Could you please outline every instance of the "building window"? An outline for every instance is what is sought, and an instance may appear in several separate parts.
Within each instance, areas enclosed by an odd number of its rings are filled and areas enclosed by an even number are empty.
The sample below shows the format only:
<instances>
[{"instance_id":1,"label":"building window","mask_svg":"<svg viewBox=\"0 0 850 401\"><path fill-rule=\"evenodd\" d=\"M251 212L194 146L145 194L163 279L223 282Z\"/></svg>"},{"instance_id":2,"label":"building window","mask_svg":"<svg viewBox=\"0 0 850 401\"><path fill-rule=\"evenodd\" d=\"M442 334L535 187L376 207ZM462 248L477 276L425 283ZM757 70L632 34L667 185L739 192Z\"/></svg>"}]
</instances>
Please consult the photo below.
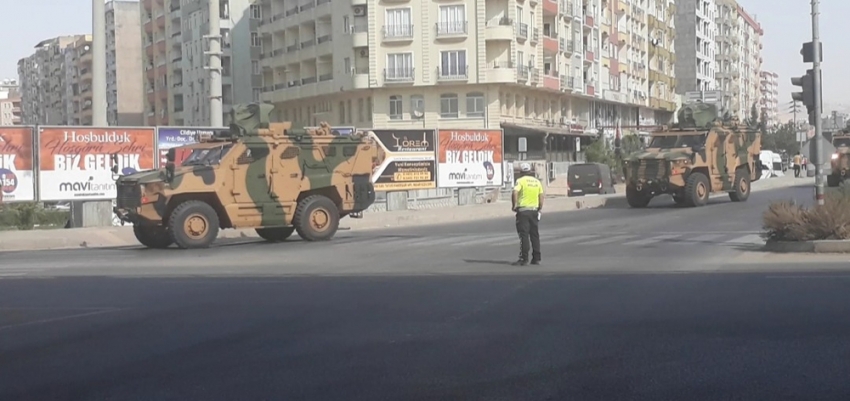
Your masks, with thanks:
<instances>
[{"instance_id":1,"label":"building window","mask_svg":"<svg viewBox=\"0 0 850 401\"><path fill-rule=\"evenodd\" d=\"M364 122L364 99L359 97L357 105L358 111L358 122Z\"/></svg>"},{"instance_id":2,"label":"building window","mask_svg":"<svg viewBox=\"0 0 850 401\"><path fill-rule=\"evenodd\" d=\"M393 38L397 37L404 38L412 36L413 32L411 12L411 8L395 8L386 10L385 25L385 37L389 38Z\"/></svg>"},{"instance_id":3,"label":"building window","mask_svg":"<svg viewBox=\"0 0 850 401\"><path fill-rule=\"evenodd\" d=\"M254 75L258 75L261 74L261 70L259 61L257 60L252 60L252 72Z\"/></svg>"},{"instance_id":4,"label":"building window","mask_svg":"<svg viewBox=\"0 0 850 401\"><path fill-rule=\"evenodd\" d=\"M478 92L475 92L467 94L466 99L466 113L468 117L484 117L485 113L484 97L483 93Z\"/></svg>"},{"instance_id":5,"label":"building window","mask_svg":"<svg viewBox=\"0 0 850 401\"><path fill-rule=\"evenodd\" d=\"M251 19L257 20L261 20L262 18L262 13L261 6L258 4L252 4L250 7Z\"/></svg>"},{"instance_id":6,"label":"building window","mask_svg":"<svg viewBox=\"0 0 850 401\"><path fill-rule=\"evenodd\" d=\"M458 50L454 51L445 51L441 52L441 58L440 75L447 77L463 77L467 76L466 51L464 50Z\"/></svg>"},{"instance_id":7,"label":"building window","mask_svg":"<svg viewBox=\"0 0 850 401\"><path fill-rule=\"evenodd\" d=\"M339 122L340 124L344 124L345 120L345 104L342 100L339 103Z\"/></svg>"},{"instance_id":8,"label":"building window","mask_svg":"<svg viewBox=\"0 0 850 401\"><path fill-rule=\"evenodd\" d=\"M404 117L402 115L403 113L403 103L401 95L392 95L389 99L389 118L392 120L400 120Z\"/></svg>"},{"instance_id":9,"label":"building window","mask_svg":"<svg viewBox=\"0 0 850 401\"><path fill-rule=\"evenodd\" d=\"M424 95L412 95L410 99L411 99L411 114L412 118L417 119L423 117L425 109L424 104Z\"/></svg>"},{"instance_id":10,"label":"building window","mask_svg":"<svg viewBox=\"0 0 850 401\"><path fill-rule=\"evenodd\" d=\"M458 96L455 94L444 94L440 96L440 114L441 118L458 118L459 111L458 110Z\"/></svg>"},{"instance_id":11,"label":"building window","mask_svg":"<svg viewBox=\"0 0 850 401\"><path fill-rule=\"evenodd\" d=\"M252 31L251 36L251 43L252 47L261 47L262 45L260 37L258 33Z\"/></svg>"},{"instance_id":12,"label":"building window","mask_svg":"<svg viewBox=\"0 0 850 401\"><path fill-rule=\"evenodd\" d=\"M461 34L466 33L465 5L459 5L440 6L440 10L438 29L438 34Z\"/></svg>"},{"instance_id":13,"label":"building window","mask_svg":"<svg viewBox=\"0 0 850 401\"><path fill-rule=\"evenodd\" d=\"M253 91L253 100L254 102L258 102L260 101L261 93L261 89L259 88L254 88Z\"/></svg>"},{"instance_id":14,"label":"building window","mask_svg":"<svg viewBox=\"0 0 850 401\"><path fill-rule=\"evenodd\" d=\"M402 79L411 78L413 75L413 53L396 53L387 55L387 79Z\"/></svg>"}]
</instances>

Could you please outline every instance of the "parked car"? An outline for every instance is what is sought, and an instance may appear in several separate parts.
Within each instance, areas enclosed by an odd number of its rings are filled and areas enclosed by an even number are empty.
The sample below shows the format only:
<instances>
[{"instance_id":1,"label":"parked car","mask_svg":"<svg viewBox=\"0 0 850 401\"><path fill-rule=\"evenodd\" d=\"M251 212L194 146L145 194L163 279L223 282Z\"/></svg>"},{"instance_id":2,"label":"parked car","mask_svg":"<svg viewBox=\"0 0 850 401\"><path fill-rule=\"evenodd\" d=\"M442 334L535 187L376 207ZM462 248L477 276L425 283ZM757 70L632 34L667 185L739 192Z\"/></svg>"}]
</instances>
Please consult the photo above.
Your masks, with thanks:
<instances>
[{"instance_id":1,"label":"parked car","mask_svg":"<svg viewBox=\"0 0 850 401\"><path fill-rule=\"evenodd\" d=\"M612 173L610 168L607 164L599 163L583 163L570 165L568 169L568 196L583 196L589 194L611 194L615 193Z\"/></svg>"}]
</instances>

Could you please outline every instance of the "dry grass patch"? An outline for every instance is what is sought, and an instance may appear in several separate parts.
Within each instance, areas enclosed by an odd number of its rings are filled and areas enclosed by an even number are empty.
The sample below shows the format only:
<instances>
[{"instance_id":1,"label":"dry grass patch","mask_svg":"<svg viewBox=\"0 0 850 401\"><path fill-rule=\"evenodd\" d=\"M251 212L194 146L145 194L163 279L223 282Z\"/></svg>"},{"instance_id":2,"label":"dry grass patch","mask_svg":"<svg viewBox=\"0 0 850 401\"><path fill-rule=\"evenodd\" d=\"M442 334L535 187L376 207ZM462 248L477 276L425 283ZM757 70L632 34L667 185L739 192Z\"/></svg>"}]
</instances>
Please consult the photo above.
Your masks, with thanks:
<instances>
[{"instance_id":1,"label":"dry grass patch","mask_svg":"<svg viewBox=\"0 0 850 401\"><path fill-rule=\"evenodd\" d=\"M823 206L817 206L806 208L791 201L772 202L763 215L763 237L769 241L801 241L824 240L845 240L850 239L850 186L842 186L838 189L827 193Z\"/></svg>"}]
</instances>

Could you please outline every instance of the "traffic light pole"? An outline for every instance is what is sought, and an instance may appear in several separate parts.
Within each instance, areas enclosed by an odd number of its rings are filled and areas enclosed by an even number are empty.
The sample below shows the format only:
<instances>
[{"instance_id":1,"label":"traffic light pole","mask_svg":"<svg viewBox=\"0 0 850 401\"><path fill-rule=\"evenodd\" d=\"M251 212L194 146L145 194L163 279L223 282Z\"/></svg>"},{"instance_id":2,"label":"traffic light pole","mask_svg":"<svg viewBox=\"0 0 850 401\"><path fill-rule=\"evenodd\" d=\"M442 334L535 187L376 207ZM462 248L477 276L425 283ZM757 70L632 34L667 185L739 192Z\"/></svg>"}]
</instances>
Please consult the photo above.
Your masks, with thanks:
<instances>
[{"instance_id":1,"label":"traffic light pole","mask_svg":"<svg viewBox=\"0 0 850 401\"><path fill-rule=\"evenodd\" d=\"M812 29L813 77L814 97L814 114L815 142L814 140L816 158L815 163L816 172L815 199L818 205L824 205L825 196L824 179L825 181L824 170L825 158L823 152L823 142L822 121L821 117L822 109L822 102L821 61L819 31L819 0L811 0Z\"/></svg>"}]
</instances>

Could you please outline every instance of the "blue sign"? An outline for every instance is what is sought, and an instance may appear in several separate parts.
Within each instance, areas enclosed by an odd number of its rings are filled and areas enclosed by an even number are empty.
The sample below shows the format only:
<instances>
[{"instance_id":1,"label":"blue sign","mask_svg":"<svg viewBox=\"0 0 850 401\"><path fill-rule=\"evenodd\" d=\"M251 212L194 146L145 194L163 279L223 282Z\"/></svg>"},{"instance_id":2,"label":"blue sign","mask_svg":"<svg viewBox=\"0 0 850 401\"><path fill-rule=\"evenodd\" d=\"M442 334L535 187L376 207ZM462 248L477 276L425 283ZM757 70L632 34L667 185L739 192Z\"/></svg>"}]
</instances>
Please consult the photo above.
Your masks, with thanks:
<instances>
[{"instance_id":1,"label":"blue sign","mask_svg":"<svg viewBox=\"0 0 850 401\"><path fill-rule=\"evenodd\" d=\"M160 166L165 165L167 151L172 148L196 143L195 137L199 134L212 134L218 132L229 130L229 128L216 128L194 127L158 127L157 134L158 147L160 155Z\"/></svg>"}]
</instances>

